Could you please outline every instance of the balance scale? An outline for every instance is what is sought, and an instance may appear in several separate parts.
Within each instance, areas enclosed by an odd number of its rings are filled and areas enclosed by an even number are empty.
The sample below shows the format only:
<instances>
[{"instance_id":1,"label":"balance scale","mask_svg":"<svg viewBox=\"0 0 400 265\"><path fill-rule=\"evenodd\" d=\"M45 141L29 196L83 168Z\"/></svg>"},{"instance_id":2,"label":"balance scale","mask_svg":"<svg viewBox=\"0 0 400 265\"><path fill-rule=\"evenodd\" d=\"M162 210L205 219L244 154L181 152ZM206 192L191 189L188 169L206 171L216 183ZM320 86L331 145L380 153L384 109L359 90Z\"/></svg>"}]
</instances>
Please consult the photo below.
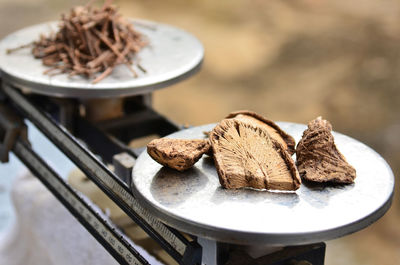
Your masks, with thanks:
<instances>
[{"instance_id":1,"label":"balance scale","mask_svg":"<svg viewBox=\"0 0 400 265\"><path fill-rule=\"evenodd\" d=\"M12 151L120 264L149 264L139 252L126 240L115 226L106 220L76 192L30 147L23 119L28 119L92 181L173 258L180 264L324 264L325 246L324 241L344 236L362 229L379 219L390 208L394 187L394 176L389 166L380 155L362 143L347 136L334 132L335 142L349 162L357 170L357 177L354 184L323 187L319 185L304 184L294 193L256 191L247 189L229 190L221 188L212 159L204 156L191 170L179 172L162 167L150 158L144 148L132 149L126 144L132 139L152 134L183 139L203 138L203 132L212 130L215 124L183 129L155 111L151 107L151 92L178 82L194 74L200 69L204 54L203 46L193 35L173 26L141 20L132 20L134 27L148 38L150 44L137 54L141 65L145 70L135 79L123 65L116 67L112 74L96 85L89 80L78 76L70 77L66 74L51 76L42 74L46 69L40 60L34 58L27 48L6 55L6 50L36 40L40 34L57 31L57 22L46 23L26 28L9 35L0 42L0 64L2 84L0 91L0 135L4 136L0 146L0 158L2 162L8 162L8 152ZM93 103L100 98L105 102L116 101L121 104L122 114L100 122L80 114L79 110L83 105L88 111L99 106ZM299 141L305 125L290 123L278 123L280 127ZM105 164L114 164L115 172L110 171ZM106 116L112 107L103 111Z\"/></svg>"}]
</instances>

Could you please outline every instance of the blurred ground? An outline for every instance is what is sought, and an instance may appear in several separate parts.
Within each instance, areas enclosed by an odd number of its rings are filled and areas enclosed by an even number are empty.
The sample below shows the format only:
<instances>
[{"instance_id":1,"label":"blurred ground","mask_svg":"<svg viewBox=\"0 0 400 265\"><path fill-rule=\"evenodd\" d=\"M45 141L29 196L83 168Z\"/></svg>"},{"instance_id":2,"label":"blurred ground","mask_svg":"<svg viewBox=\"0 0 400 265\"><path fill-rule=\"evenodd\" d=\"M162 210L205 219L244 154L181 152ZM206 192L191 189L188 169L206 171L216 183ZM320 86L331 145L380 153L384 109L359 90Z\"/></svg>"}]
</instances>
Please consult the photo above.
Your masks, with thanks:
<instances>
[{"instance_id":1,"label":"blurred ground","mask_svg":"<svg viewBox=\"0 0 400 265\"><path fill-rule=\"evenodd\" d=\"M127 1L115 1L124 15L169 23L187 30L197 36L205 44L205 60L201 72L194 77L177 85L154 93L154 107L177 123L197 125L218 121L231 111L241 109L255 110L273 120L278 120L305 123L319 115L331 121L335 130L349 135L368 144L386 159L397 177L400 167L400 50L400 2L392 0L384 1L336 0L322 1L314 0L292 1L287 0L253 1L170 0L160 1L153 0ZM369 228L344 238L328 242L326 264L400 264L400 207L397 186L397 193L391 210L380 220ZM58 19L58 15L81 1L17 0L0 0L0 37L26 26L49 20Z\"/></svg>"}]
</instances>

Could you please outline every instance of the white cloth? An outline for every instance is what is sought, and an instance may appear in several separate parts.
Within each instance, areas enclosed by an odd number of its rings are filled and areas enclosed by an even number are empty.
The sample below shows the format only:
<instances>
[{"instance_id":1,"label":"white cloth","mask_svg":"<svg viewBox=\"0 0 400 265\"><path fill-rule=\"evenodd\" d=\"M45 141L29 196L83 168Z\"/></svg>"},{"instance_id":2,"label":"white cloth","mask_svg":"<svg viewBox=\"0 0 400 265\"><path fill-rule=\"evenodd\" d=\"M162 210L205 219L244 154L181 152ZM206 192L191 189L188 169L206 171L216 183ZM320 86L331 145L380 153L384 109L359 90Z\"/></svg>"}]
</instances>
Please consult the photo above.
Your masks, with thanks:
<instances>
[{"instance_id":1,"label":"white cloth","mask_svg":"<svg viewBox=\"0 0 400 265\"><path fill-rule=\"evenodd\" d=\"M44 265L97 264L95 265L105 264L109 265L118 264L114 259L94 238L41 183L34 177L28 173L16 178L11 193L16 215L16 220L11 229L4 235L0 239L0 264L9 265ZM154 257L150 256L139 246L134 247L152 264L161 264Z\"/></svg>"}]
</instances>

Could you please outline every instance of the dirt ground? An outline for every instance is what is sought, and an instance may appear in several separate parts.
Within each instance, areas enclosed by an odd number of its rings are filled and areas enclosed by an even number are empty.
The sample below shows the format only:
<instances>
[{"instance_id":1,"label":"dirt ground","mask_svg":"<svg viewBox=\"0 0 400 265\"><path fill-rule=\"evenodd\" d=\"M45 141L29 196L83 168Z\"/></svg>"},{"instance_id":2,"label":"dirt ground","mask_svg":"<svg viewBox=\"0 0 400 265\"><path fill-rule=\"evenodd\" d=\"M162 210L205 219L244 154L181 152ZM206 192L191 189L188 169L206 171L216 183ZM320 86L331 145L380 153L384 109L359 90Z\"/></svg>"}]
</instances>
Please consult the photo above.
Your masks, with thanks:
<instances>
[{"instance_id":1,"label":"dirt ground","mask_svg":"<svg viewBox=\"0 0 400 265\"><path fill-rule=\"evenodd\" d=\"M298 1L278 0L265 1L257 0L250 1L172 0L159 1L153 0L124 1L115 1L124 15L168 23L182 28L194 34L203 42L205 49L205 61L200 73L186 81L154 93L154 108L178 123L194 125L216 122L233 110L249 109L275 120L305 123L319 115L331 121L335 130L357 139L372 147L387 160L398 179L400 164L400 2L392 0L385 1L307 0ZM326 265L353 264L400 264L400 208L397 184L397 192L392 207L384 217L370 227L347 237L327 242ZM59 18L60 14L81 1L17 0L0 0L0 38L24 26Z\"/></svg>"}]
</instances>

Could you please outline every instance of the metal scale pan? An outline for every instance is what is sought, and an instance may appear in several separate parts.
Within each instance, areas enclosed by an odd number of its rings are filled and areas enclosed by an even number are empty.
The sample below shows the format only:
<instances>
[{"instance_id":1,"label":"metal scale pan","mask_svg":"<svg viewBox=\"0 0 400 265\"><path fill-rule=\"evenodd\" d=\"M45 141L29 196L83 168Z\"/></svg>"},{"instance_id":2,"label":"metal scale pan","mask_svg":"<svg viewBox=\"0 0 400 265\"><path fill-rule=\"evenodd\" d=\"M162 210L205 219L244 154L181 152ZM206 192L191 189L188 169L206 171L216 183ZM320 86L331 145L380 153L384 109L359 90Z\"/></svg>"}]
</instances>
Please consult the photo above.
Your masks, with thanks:
<instances>
[{"instance_id":1,"label":"metal scale pan","mask_svg":"<svg viewBox=\"0 0 400 265\"><path fill-rule=\"evenodd\" d=\"M92 84L90 79L79 76L70 77L66 74L50 76L42 73L49 68L42 65L41 60L33 57L29 48L22 49L9 54L5 53L7 49L15 48L39 39L40 34L47 34L58 31L57 22L50 22L32 26L18 31L9 35L0 42L0 67L3 77L6 81L26 90L45 95L60 97L94 98L105 97L118 97L142 94L171 85L194 74L200 68L204 54L204 49L199 40L189 33L180 29L164 24L140 20L132 20L136 30L142 33L149 40L149 45L145 47L136 55L141 66L146 70L145 74L134 65L133 67L139 75L136 79L125 65L117 66L110 75L97 84Z\"/></svg>"},{"instance_id":2,"label":"metal scale pan","mask_svg":"<svg viewBox=\"0 0 400 265\"><path fill-rule=\"evenodd\" d=\"M291 193L260 191L247 189L235 190L228 190L221 188L212 158L204 157L191 169L182 173L163 167L157 163L145 152L140 155L133 170L132 179L132 188L134 193L154 215L167 224L179 230L202 237L222 242L253 245L262 244L274 246L306 244L337 238L362 229L379 219L389 208L392 200L394 187L394 176L389 166L381 156L361 142L339 133L334 132L335 142L350 164L356 168L357 176L354 184L324 187L320 185L303 184L299 190ZM171 138L192 139L204 137L203 131L211 131L215 124L182 130L169 136ZM280 127L293 136L298 142L306 126L292 123L279 123Z\"/></svg>"}]
</instances>

